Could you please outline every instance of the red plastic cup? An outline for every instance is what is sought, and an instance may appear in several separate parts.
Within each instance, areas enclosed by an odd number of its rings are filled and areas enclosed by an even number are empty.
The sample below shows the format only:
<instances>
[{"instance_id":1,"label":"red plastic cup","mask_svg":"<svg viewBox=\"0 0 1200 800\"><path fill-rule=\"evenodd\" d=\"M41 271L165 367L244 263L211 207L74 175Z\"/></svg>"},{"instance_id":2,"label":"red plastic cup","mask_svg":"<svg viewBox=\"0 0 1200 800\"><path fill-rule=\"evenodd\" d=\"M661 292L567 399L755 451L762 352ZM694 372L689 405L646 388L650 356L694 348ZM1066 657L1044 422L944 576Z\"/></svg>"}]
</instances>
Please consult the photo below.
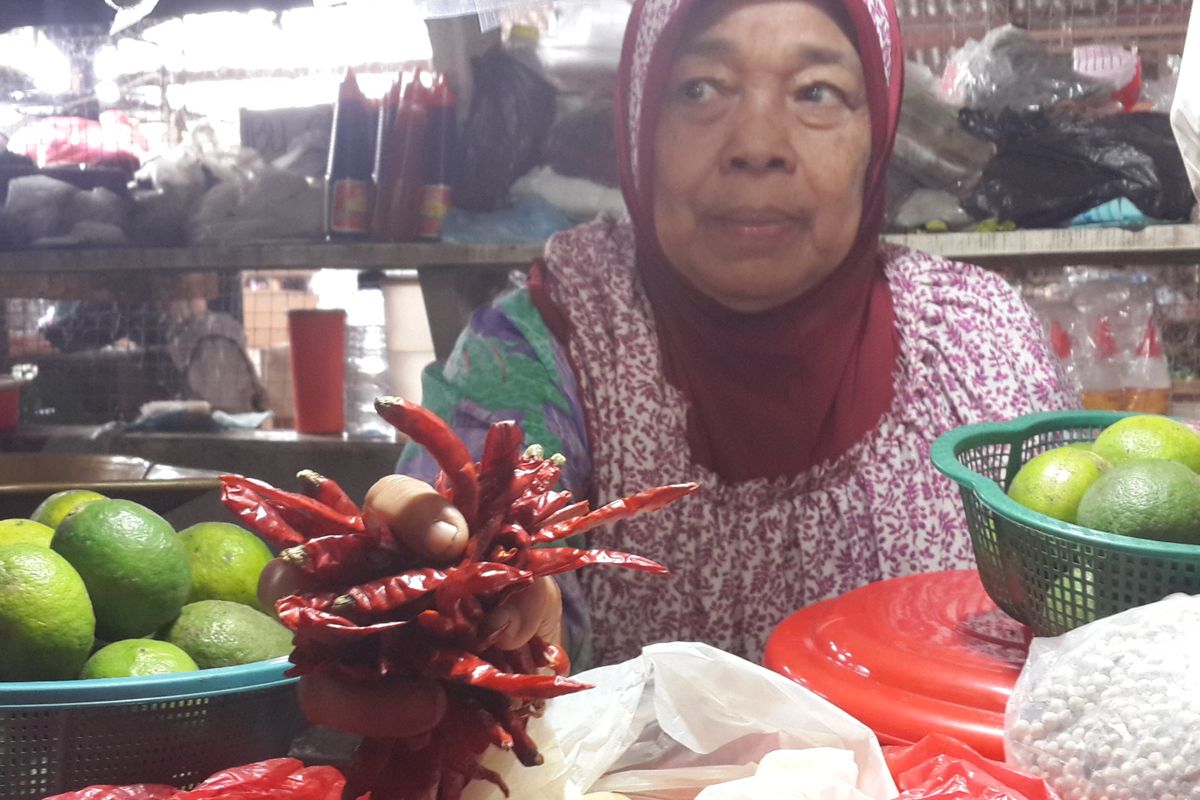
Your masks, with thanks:
<instances>
[{"instance_id":1,"label":"red plastic cup","mask_svg":"<svg viewBox=\"0 0 1200 800\"><path fill-rule=\"evenodd\" d=\"M346 315L345 310L294 309L288 312L288 326L291 355L295 428L299 433L322 434L342 433L344 429L344 391L345 369Z\"/></svg>"},{"instance_id":2,"label":"red plastic cup","mask_svg":"<svg viewBox=\"0 0 1200 800\"><path fill-rule=\"evenodd\" d=\"M6 376L0 376L0 432L9 432L17 429L19 420L20 381Z\"/></svg>"}]
</instances>

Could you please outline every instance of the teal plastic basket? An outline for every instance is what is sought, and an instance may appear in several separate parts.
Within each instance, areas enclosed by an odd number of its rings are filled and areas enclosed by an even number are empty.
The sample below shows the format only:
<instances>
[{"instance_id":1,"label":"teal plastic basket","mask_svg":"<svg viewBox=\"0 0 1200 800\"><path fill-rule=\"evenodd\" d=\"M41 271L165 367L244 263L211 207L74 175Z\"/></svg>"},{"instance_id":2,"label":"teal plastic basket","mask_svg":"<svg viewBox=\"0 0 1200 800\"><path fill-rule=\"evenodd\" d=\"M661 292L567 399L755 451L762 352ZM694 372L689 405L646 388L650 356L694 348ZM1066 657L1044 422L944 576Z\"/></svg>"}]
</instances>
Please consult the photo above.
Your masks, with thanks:
<instances>
[{"instance_id":1,"label":"teal plastic basket","mask_svg":"<svg viewBox=\"0 0 1200 800\"><path fill-rule=\"evenodd\" d=\"M985 590L1000 608L1041 636L1055 636L1093 620L1161 599L1174 592L1200 593L1200 546L1160 542L1095 531L1038 514L1010 499L1005 492L1022 464L1044 451L1075 442L1092 441L1105 427L1127 415L1119 412L1073 411L1032 414L1006 423L983 423L961 427L936 439L930 455L936 467L959 485L978 569Z\"/></svg>"},{"instance_id":2,"label":"teal plastic basket","mask_svg":"<svg viewBox=\"0 0 1200 800\"><path fill-rule=\"evenodd\" d=\"M0 798L7 800L37 799L98 784L160 783L187 789L220 769L285 755L303 723L296 696L296 679L284 677L289 662L281 658L246 665L140 678L39 682L0 683Z\"/></svg>"}]
</instances>

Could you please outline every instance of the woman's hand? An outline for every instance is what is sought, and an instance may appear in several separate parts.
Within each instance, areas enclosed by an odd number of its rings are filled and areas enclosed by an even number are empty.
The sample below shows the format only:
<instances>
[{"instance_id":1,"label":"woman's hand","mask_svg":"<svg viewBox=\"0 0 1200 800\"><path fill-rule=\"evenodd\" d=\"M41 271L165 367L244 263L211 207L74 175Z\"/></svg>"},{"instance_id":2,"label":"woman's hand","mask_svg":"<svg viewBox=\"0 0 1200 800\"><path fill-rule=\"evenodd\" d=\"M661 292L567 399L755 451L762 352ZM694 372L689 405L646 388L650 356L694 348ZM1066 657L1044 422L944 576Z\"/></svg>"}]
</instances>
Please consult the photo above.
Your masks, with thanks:
<instances>
[{"instance_id":1,"label":"woman's hand","mask_svg":"<svg viewBox=\"0 0 1200 800\"><path fill-rule=\"evenodd\" d=\"M417 735L431 729L440 721L445 708L445 694L435 681L388 679L375 683L350 683L324 676L304 676L300 682L299 701L309 722L372 737L401 737ZM463 515L428 484L406 476L392 475L379 480L367 493L364 512L387 523L395 535L432 565L447 565L462 556L469 535ZM485 630L501 632L496 644L503 649L515 649L536 635L548 641L561 642L562 604L558 587L552 578L540 578L492 611L485 623ZM276 558L265 567L259 585L259 599L269 609L278 598L307 589L306 576L297 568Z\"/></svg>"}]
</instances>

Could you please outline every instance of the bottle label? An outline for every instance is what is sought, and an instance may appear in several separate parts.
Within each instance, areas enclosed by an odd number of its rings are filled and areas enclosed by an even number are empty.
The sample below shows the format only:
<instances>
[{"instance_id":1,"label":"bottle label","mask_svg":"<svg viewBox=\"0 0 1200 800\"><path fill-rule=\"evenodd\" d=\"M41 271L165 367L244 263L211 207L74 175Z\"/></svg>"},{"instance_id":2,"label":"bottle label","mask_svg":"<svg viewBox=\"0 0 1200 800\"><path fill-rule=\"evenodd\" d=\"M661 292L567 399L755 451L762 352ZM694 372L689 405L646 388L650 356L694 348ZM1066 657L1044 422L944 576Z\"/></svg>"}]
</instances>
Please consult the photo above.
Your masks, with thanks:
<instances>
[{"instance_id":1,"label":"bottle label","mask_svg":"<svg viewBox=\"0 0 1200 800\"><path fill-rule=\"evenodd\" d=\"M442 224L450 206L450 186L443 184L428 184L422 187L420 221L418 231L418 236L423 239L440 239L442 230Z\"/></svg>"},{"instance_id":2,"label":"bottle label","mask_svg":"<svg viewBox=\"0 0 1200 800\"><path fill-rule=\"evenodd\" d=\"M336 181L333 186L330 220L330 232L337 234L364 234L368 232L369 222L369 195L367 182L359 180L342 179Z\"/></svg>"}]
</instances>

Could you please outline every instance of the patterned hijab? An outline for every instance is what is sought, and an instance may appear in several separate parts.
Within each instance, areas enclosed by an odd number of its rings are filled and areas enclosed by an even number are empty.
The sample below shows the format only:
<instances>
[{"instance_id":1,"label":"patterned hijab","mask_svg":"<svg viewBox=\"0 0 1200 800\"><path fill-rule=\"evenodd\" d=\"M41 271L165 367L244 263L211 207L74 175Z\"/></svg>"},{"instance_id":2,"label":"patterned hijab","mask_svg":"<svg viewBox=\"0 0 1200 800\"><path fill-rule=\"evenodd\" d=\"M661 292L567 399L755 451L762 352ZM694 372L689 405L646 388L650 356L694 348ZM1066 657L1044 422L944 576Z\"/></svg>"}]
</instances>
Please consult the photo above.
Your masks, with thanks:
<instances>
[{"instance_id":1,"label":"patterned hijab","mask_svg":"<svg viewBox=\"0 0 1200 800\"><path fill-rule=\"evenodd\" d=\"M654 132L675 50L680 43L689 12L702 0L639 0L633 6L626 33L618 79L617 126L622 188L637 237L637 266L652 307L666 377L689 401L688 442L693 460L731 482L793 476L845 452L871 430L890 407L899 348L890 291L883 274L878 242L884 211L884 177L896 129L902 88L903 56L895 10L887 0L824 0L845 5L834 13L857 46L864 69L872 140L860 229L852 249L834 272L813 290L779 308L753 315L730 311L698 291L671 266L658 245L652 210Z\"/></svg>"}]
</instances>

